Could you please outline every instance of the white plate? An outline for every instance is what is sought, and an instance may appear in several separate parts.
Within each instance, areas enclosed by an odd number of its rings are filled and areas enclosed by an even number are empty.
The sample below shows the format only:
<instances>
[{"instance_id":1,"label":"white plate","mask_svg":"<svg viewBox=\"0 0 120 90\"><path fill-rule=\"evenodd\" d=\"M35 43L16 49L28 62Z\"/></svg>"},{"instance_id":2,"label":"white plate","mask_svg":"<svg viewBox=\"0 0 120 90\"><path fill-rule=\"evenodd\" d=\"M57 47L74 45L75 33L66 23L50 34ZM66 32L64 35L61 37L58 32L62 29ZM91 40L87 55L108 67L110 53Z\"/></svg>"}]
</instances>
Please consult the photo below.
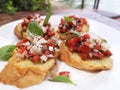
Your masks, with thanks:
<instances>
[{"instance_id":1,"label":"white plate","mask_svg":"<svg viewBox=\"0 0 120 90\"><path fill-rule=\"evenodd\" d=\"M103 24L92 20L88 20L90 25L90 32L94 33L102 37L106 38L106 39L111 45L111 50L113 54L111 58L113 58L113 66L111 70L104 71L93 73L80 70L78 70L74 68L70 67L63 63L59 62L59 71L64 71L62 70L70 71L71 75L71 77L70 78L76 83L76 87L75 85L71 85L63 83L59 83L53 82L48 81L48 79L46 79L40 84L31 86L27 88L23 89L24 90L49 90L86 90L120 90L120 84L119 86L120 80L120 62L119 58L120 54L120 31L115 30L115 29ZM16 44L16 43L18 40L14 34L13 32L14 28L21 20L18 20L0 27L0 47L5 45L12 44ZM18 90L20 89L13 86L9 85L5 85L1 83L0 84L0 90ZM60 20L61 16L52 16L50 20L53 25L56 26L57 26ZM8 62L0 61L0 70L2 70L7 63Z\"/></svg>"}]
</instances>

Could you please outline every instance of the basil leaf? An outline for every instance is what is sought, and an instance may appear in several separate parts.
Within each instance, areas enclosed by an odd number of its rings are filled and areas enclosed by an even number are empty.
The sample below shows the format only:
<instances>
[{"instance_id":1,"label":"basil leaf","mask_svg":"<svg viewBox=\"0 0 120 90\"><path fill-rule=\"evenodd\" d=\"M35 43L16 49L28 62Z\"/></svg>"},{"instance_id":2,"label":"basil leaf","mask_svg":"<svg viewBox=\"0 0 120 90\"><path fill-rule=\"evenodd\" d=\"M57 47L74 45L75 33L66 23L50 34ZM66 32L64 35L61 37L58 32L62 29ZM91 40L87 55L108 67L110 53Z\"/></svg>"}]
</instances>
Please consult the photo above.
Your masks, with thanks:
<instances>
[{"instance_id":1,"label":"basil leaf","mask_svg":"<svg viewBox=\"0 0 120 90\"><path fill-rule=\"evenodd\" d=\"M8 60L12 55L13 50L17 47L14 45L7 45L0 48L0 59L3 60Z\"/></svg>"},{"instance_id":2,"label":"basil leaf","mask_svg":"<svg viewBox=\"0 0 120 90\"><path fill-rule=\"evenodd\" d=\"M47 24L49 20L51 15L52 15L51 11L50 13L48 13L43 23L43 25L46 25Z\"/></svg>"},{"instance_id":3,"label":"basil leaf","mask_svg":"<svg viewBox=\"0 0 120 90\"><path fill-rule=\"evenodd\" d=\"M43 31L40 25L35 21L31 22L28 24L28 29L30 32L31 33L34 35L38 35L43 36Z\"/></svg>"},{"instance_id":4,"label":"basil leaf","mask_svg":"<svg viewBox=\"0 0 120 90\"><path fill-rule=\"evenodd\" d=\"M104 39L104 42L107 43L107 40Z\"/></svg>"},{"instance_id":5,"label":"basil leaf","mask_svg":"<svg viewBox=\"0 0 120 90\"><path fill-rule=\"evenodd\" d=\"M58 82L62 82L71 84L75 84L71 81L73 80L71 80L66 76L57 76L53 78L49 81Z\"/></svg>"},{"instance_id":6,"label":"basil leaf","mask_svg":"<svg viewBox=\"0 0 120 90\"><path fill-rule=\"evenodd\" d=\"M80 32L73 30L70 31L70 32L78 36L80 36Z\"/></svg>"},{"instance_id":7,"label":"basil leaf","mask_svg":"<svg viewBox=\"0 0 120 90\"><path fill-rule=\"evenodd\" d=\"M66 16L64 16L65 21L69 23L72 22L72 19Z\"/></svg>"}]
</instances>

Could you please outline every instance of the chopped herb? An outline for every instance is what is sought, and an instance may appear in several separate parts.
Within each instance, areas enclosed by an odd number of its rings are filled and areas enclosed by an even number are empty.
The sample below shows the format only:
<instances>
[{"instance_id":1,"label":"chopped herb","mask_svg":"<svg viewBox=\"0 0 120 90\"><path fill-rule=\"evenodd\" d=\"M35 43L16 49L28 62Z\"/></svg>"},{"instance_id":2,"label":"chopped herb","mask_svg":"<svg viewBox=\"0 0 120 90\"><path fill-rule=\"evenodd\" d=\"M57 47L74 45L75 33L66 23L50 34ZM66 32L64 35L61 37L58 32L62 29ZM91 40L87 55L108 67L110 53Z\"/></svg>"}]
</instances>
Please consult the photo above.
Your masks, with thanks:
<instances>
[{"instance_id":1,"label":"chopped herb","mask_svg":"<svg viewBox=\"0 0 120 90\"><path fill-rule=\"evenodd\" d=\"M57 76L51 79L50 80L50 81L57 82L61 82L70 84L74 84L75 85L71 79L69 77L65 76Z\"/></svg>"},{"instance_id":2,"label":"chopped herb","mask_svg":"<svg viewBox=\"0 0 120 90\"><path fill-rule=\"evenodd\" d=\"M31 22L28 24L28 29L30 32L31 33L34 35L38 35L43 36L43 31L40 25L35 21Z\"/></svg>"},{"instance_id":3,"label":"chopped herb","mask_svg":"<svg viewBox=\"0 0 120 90\"><path fill-rule=\"evenodd\" d=\"M12 55L13 50L17 47L14 45L7 45L0 48L0 60L8 60Z\"/></svg>"},{"instance_id":4,"label":"chopped herb","mask_svg":"<svg viewBox=\"0 0 120 90\"><path fill-rule=\"evenodd\" d=\"M49 20L51 15L52 15L51 11L50 13L48 13L43 23L43 25L46 25L47 24Z\"/></svg>"},{"instance_id":5,"label":"chopped herb","mask_svg":"<svg viewBox=\"0 0 120 90\"><path fill-rule=\"evenodd\" d=\"M65 21L69 23L72 22L72 19L66 16L64 16Z\"/></svg>"},{"instance_id":6,"label":"chopped herb","mask_svg":"<svg viewBox=\"0 0 120 90\"><path fill-rule=\"evenodd\" d=\"M104 42L107 43L107 40L104 39Z\"/></svg>"}]
</instances>

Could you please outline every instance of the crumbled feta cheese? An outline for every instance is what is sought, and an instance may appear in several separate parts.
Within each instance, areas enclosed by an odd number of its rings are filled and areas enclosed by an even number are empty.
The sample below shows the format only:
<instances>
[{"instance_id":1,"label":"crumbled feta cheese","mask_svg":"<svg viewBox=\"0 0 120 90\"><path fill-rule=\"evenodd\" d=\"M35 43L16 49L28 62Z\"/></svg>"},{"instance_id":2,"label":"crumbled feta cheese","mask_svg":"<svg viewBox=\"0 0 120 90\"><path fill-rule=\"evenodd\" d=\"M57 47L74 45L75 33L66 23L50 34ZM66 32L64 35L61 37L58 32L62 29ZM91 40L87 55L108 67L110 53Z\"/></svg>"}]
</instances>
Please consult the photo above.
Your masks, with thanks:
<instances>
[{"instance_id":1,"label":"crumbled feta cheese","mask_svg":"<svg viewBox=\"0 0 120 90\"><path fill-rule=\"evenodd\" d=\"M53 51L55 49L51 46L49 46L49 51Z\"/></svg>"},{"instance_id":2,"label":"crumbled feta cheese","mask_svg":"<svg viewBox=\"0 0 120 90\"><path fill-rule=\"evenodd\" d=\"M47 61L48 57L44 55L43 55L39 58L43 61Z\"/></svg>"},{"instance_id":3,"label":"crumbled feta cheese","mask_svg":"<svg viewBox=\"0 0 120 90\"><path fill-rule=\"evenodd\" d=\"M30 44L30 42L28 41L24 43L23 42L23 46L29 46Z\"/></svg>"},{"instance_id":4,"label":"crumbled feta cheese","mask_svg":"<svg viewBox=\"0 0 120 90\"><path fill-rule=\"evenodd\" d=\"M36 45L39 45L43 43L48 43L46 42L48 41L43 38L40 39L40 40L36 42Z\"/></svg>"},{"instance_id":5,"label":"crumbled feta cheese","mask_svg":"<svg viewBox=\"0 0 120 90\"><path fill-rule=\"evenodd\" d=\"M51 54L49 54L48 57L55 57Z\"/></svg>"},{"instance_id":6,"label":"crumbled feta cheese","mask_svg":"<svg viewBox=\"0 0 120 90\"><path fill-rule=\"evenodd\" d=\"M101 49L104 51L107 51L110 47L111 46L107 43L103 42L101 45Z\"/></svg>"}]
</instances>

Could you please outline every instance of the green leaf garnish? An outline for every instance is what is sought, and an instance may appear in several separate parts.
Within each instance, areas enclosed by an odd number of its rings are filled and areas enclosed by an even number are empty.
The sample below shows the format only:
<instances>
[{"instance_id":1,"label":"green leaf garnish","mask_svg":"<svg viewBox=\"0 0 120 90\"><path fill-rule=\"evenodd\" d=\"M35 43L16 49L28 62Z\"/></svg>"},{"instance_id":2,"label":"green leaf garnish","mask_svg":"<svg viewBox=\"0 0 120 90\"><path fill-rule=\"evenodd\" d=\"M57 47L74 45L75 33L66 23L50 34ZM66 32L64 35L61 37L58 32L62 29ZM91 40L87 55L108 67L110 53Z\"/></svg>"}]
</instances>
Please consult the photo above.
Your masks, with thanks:
<instances>
[{"instance_id":1,"label":"green leaf garnish","mask_svg":"<svg viewBox=\"0 0 120 90\"><path fill-rule=\"evenodd\" d=\"M70 84L74 84L75 85L71 79L66 76L57 76L53 78L49 81L57 82L61 82Z\"/></svg>"},{"instance_id":2,"label":"green leaf garnish","mask_svg":"<svg viewBox=\"0 0 120 90\"><path fill-rule=\"evenodd\" d=\"M17 47L14 45L7 45L0 48L0 60L8 60L12 55L13 50Z\"/></svg>"},{"instance_id":3,"label":"green leaf garnish","mask_svg":"<svg viewBox=\"0 0 120 90\"><path fill-rule=\"evenodd\" d=\"M66 16L64 16L65 21L69 23L72 22L72 19Z\"/></svg>"},{"instance_id":4,"label":"green leaf garnish","mask_svg":"<svg viewBox=\"0 0 120 90\"><path fill-rule=\"evenodd\" d=\"M107 43L107 40L104 39L104 42Z\"/></svg>"},{"instance_id":5,"label":"green leaf garnish","mask_svg":"<svg viewBox=\"0 0 120 90\"><path fill-rule=\"evenodd\" d=\"M50 18L50 17L52 14L53 13L49 12L46 17L43 23L43 25L46 25L48 22Z\"/></svg>"},{"instance_id":6,"label":"green leaf garnish","mask_svg":"<svg viewBox=\"0 0 120 90\"><path fill-rule=\"evenodd\" d=\"M31 22L28 24L28 29L30 32L31 33L34 35L38 35L43 36L43 31L40 25L35 21Z\"/></svg>"},{"instance_id":7,"label":"green leaf garnish","mask_svg":"<svg viewBox=\"0 0 120 90\"><path fill-rule=\"evenodd\" d=\"M70 31L70 32L78 36L82 35L80 33L80 32L73 30Z\"/></svg>"}]
</instances>

